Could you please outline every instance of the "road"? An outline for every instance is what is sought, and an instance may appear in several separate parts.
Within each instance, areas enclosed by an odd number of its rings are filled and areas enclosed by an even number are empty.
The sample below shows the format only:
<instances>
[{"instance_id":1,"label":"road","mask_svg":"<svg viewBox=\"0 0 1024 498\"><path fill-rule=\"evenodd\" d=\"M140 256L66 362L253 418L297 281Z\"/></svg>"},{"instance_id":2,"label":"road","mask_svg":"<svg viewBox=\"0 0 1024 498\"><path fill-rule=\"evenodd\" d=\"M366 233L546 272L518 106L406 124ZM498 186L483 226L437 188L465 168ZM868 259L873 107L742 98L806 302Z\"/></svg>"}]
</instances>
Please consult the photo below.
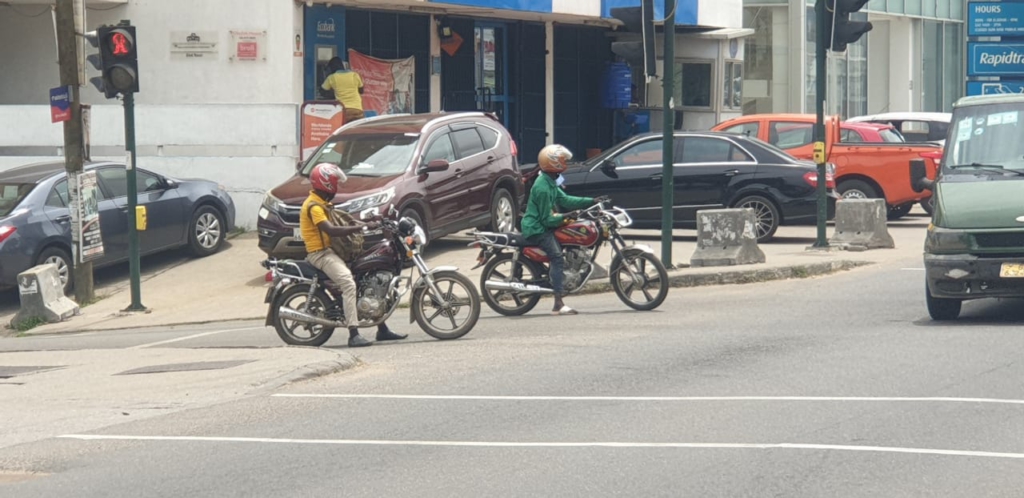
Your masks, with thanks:
<instances>
[{"instance_id":1,"label":"road","mask_svg":"<svg viewBox=\"0 0 1024 498\"><path fill-rule=\"evenodd\" d=\"M488 311L470 336L454 342L434 341L402 320L395 327L412 333L408 341L354 351L364 363L355 369L227 403L0 450L0 469L28 468L36 474L0 474L0 495L7 497L74 496L709 496L866 497L889 496L1020 496L1024 478L1024 329L1024 309L1018 301L968 303L962 320L951 325L929 322L924 306L922 265L917 257L821 278L746 285L673 290L661 311L631 313L610 294L573 298L579 317L555 317L539 312L517 319L499 317ZM103 332L67 337L38 337L0 341L1 347L35 349L138 347L161 343L181 347L277 347L274 332L251 322L162 330ZM344 347L340 336L328 346Z\"/></svg>"}]
</instances>

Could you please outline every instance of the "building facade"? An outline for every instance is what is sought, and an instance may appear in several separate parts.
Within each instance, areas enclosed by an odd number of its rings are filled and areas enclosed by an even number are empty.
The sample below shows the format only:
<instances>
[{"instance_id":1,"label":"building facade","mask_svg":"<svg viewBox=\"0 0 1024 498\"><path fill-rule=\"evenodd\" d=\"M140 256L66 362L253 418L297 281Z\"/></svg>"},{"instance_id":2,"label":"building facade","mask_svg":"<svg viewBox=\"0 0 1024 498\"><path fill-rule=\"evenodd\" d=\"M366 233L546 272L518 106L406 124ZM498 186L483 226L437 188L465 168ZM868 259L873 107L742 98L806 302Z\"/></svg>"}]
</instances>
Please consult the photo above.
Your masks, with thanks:
<instances>
[{"instance_id":1,"label":"building facade","mask_svg":"<svg viewBox=\"0 0 1024 498\"><path fill-rule=\"evenodd\" d=\"M829 54L827 111L846 117L896 111L950 111L953 103L965 94L964 72L965 56L965 0L871 0L865 9L851 16L851 20L870 21L874 28L856 43L850 44L846 54ZM776 112L814 112L816 19L813 0L744 0L744 26L754 30L754 34L746 39L746 75L743 108L745 114Z\"/></svg>"},{"instance_id":2,"label":"building facade","mask_svg":"<svg viewBox=\"0 0 1024 498\"><path fill-rule=\"evenodd\" d=\"M181 0L157 2L142 0L84 0L86 30L127 19L137 26L141 92L136 96L138 166L171 176L207 178L225 184L236 201L240 225L252 227L266 191L291 175L302 151L302 104L326 98L318 92L328 59L353 52L378 59L412 61L411 90L401 97L405 110L416 112L483 110L496 113L518 143L521 162L533 162L543 145L556 142L569 146L580 158L611 145L624 134L617 124L628 114L646 113L655 130L661 119L651 116L662 103L660 78L647 82L639 70L633 69L633 109L607 109L600 100L602 82L609 63L620 61L610 48L613 41L632 38L611 15L611 8L638 6L641 0L217 0ZM0 169L62 157L62 126L49 122L48 90L59 85L51 4L37 0L12 0L0 4L0 97ZM742 0L678 0L676 59L672 66L679 83L675 100L682 118L680 128L703 129L741 112L743 68ZM125 157L121 103L106 99L90 85L82 86L82 102L91 106L89 142L92 159L116 159Z\"/></svg>"}]
</instances>

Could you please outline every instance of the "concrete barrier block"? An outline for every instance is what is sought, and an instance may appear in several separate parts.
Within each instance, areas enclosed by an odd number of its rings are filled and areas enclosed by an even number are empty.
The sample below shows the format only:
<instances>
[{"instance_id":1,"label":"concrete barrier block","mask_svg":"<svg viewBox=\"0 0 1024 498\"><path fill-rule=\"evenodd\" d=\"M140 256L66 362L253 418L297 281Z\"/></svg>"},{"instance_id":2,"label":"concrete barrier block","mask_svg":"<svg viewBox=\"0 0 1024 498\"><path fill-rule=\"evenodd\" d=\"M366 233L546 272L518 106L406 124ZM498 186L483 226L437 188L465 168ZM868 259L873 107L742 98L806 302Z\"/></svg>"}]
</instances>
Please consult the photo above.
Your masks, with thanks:
<instances>
[{"instance_id":1,"label":"concrete barrier block","mask_svg":"<svg viewBox=\"0 0 1024 498\"><path fill-rule=\"evenodd\" d=\"M757 245L756 218L755 212L751 208L737 209L703 210L697 212L697 246L690 261L692 267L726 266L762 263L766 261L765 255Z\"/></svg>"},{"instance_id":2,"label":"concrete barrier block","mask_svg":"<svg viewBox=\"0 0 1024 498\"><path fill-rule=\"evenodd\" d=\"M56 265L44 264L29 269L17 275L21 308L11 323L15 327L29 320L40 319L50 323L61 322L79 313L79 306L63 294L63 288Z\"/></svg>"},{"instance_id":3,"label":"concrete barrier block","mask_svg":"<svg viewBox=\"0 0 1024 498\"><path fill-rule=\"evenodd\" d=\"M884 199L843 199L836 202L835 231L829 242L832 245L860 249L895 248L895 243L887 229L887 206Z\"/></svg>"}]
</instances>

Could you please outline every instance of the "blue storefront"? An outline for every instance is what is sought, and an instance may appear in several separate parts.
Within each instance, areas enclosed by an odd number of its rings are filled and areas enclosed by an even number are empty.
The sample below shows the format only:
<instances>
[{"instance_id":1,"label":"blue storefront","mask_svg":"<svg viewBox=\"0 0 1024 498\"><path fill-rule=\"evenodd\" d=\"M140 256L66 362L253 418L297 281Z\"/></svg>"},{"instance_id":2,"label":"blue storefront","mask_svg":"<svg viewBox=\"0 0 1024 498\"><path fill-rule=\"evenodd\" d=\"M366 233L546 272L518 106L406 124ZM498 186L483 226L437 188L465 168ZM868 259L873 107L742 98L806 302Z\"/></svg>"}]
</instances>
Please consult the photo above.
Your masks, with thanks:
<instances>
[{"instance_id":1,"label":"blue storefront","mask_svg":"<svg viewBox=\"0 0 1024 498\"><path fill-rule=\"evenodd\" d=\"M1024 93L1024 3L980 1L968 3L967 78L967 95L984 95L993 94Z\"/></svg>"}]
</instances>

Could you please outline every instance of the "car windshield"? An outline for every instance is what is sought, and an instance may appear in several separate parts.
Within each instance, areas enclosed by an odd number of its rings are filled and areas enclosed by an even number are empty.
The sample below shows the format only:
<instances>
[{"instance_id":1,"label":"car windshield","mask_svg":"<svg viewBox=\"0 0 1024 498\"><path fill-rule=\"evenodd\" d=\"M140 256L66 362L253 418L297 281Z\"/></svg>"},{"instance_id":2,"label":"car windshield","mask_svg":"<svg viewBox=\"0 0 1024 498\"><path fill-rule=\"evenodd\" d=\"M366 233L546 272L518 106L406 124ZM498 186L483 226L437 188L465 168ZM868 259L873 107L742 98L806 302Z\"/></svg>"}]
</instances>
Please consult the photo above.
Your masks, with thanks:
<instances>
[{"instance_id":1,"label":"car windshield","mask_svg":"<svg viewBox=\"0 0 1024 498\"><path fill-rule=\"evenodd\" d=\"M0 183L0 217L5 217L11 214L23 200L34 188L36 184L28 183Z\"/></svg>"},{"instance_id":2,"label":"car windshield","mask_svg":"<svg viewBox=\"0 0 1024 498\"><path fill-rule=\"evenodd\" d=\"M1016 104L992 104L960 107L956 110L950 134L953 144L947 144L945 156L942 161L943 174L993 175L1020 178L1019 172L1024 171L1024 142L1020 138L1024 132L1020 114L1024 109L1024 105ZM1005 174L998 173L1000 169L1007 170Z\"/></svg>"},{"instance_id":3,"label":"car windshield","mask_svg":"<svg viewBox=\"0 0 1024 498\"><path fill-rule=\"evenodd\" d=\"M890 128L888 129L879 130L879 134L883 142L901 143L906 141L899 133L895 131L895 129Z\"/></svg>"},{"instance_id":4,"label":"car windshield","mask_svg":"<svg viewBox=\"0 0 1024 498\"><path fill-rule=\"evenodd\" d=\"M304 166L302 174L307 176L315 165L324 162L338 165L349 176L384 177L401 174L408 168L419 140L419 135L403 134L378 134L346 135L329 139Z\"/></svg>"}]
</instances>

